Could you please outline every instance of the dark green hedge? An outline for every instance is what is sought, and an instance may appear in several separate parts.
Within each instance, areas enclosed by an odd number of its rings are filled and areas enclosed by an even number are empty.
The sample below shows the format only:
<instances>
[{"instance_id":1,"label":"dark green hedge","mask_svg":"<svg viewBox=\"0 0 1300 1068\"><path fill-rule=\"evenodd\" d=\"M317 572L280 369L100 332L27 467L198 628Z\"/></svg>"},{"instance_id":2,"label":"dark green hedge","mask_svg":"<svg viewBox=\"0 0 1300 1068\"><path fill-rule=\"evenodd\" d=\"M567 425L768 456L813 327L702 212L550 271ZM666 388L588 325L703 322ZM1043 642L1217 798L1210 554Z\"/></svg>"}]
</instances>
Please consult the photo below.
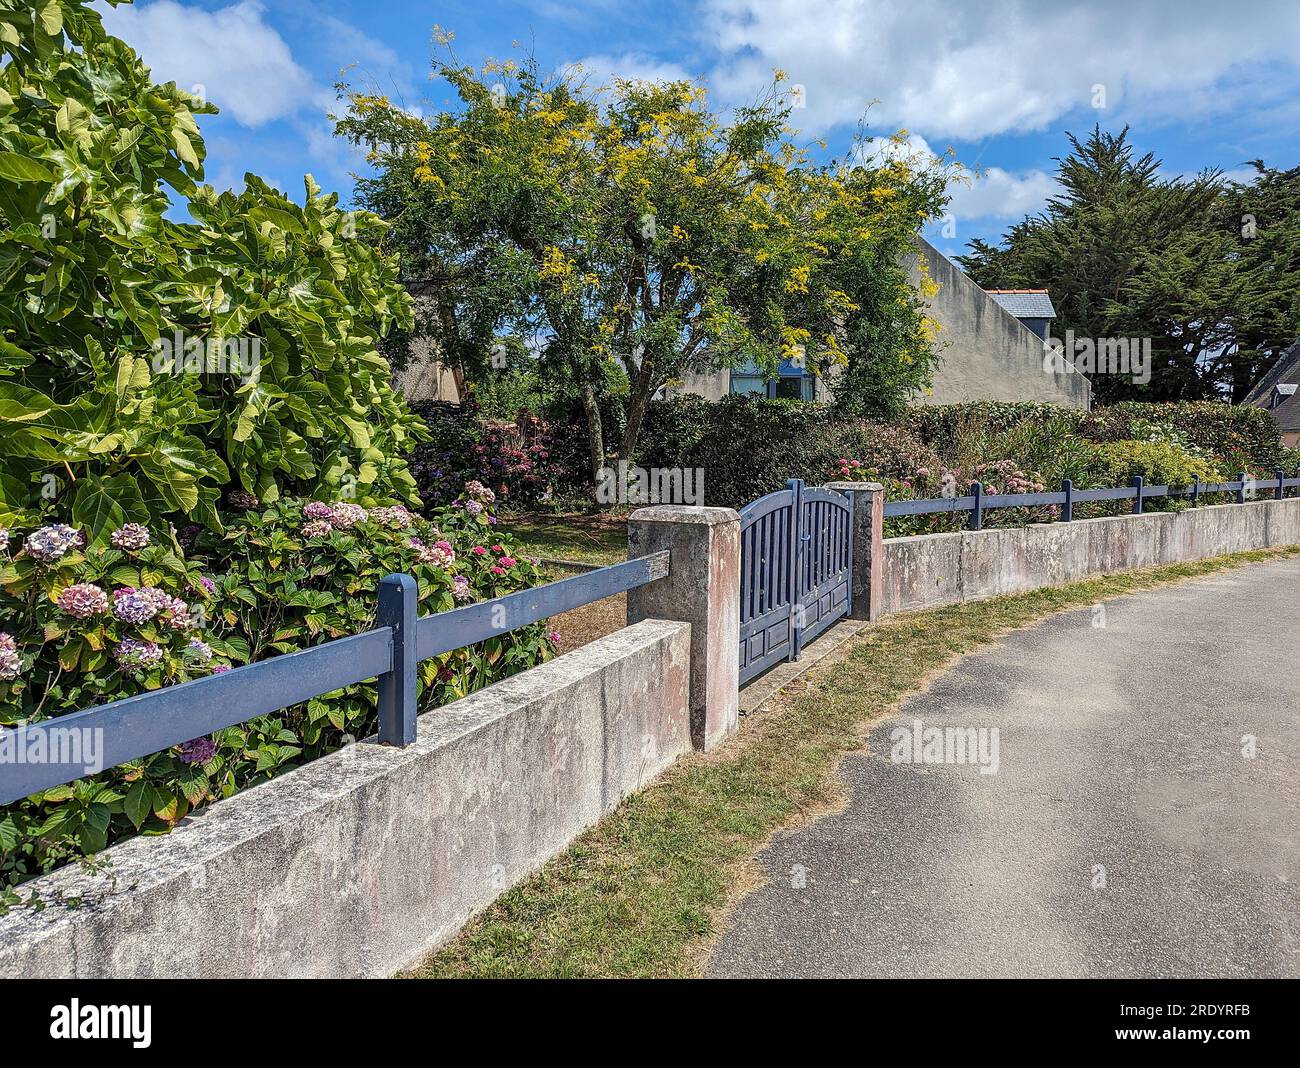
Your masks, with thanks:
<instances>
[{"instance_id":1,"label":"dark green hedge","mask_svg":"<svg viewBox=\"0 0 1300 1068\"><path fill-rule=\"evenodd\" d=\"M913 474L917 467L939 468L938 456L904 428L838 416L830 406L802 401L758 399L734 396L712 403L695 396L679 396L651 405L647 413L638 463L645 468L698 468L703 470L705 504L737 508L782 487L788 478L800 478L813 485L833 479L833 469L840 458L856 458L882 474L901 478Z\"/></svg>"}]
</instances>

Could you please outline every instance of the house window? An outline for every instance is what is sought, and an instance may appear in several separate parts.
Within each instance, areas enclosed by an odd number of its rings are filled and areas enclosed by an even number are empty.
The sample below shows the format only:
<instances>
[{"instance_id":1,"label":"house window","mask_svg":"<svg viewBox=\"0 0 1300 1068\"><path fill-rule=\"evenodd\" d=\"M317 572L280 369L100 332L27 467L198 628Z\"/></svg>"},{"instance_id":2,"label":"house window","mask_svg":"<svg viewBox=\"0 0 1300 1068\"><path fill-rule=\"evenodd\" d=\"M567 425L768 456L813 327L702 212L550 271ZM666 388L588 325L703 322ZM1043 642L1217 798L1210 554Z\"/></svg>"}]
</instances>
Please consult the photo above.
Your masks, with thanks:
<instances>
[{"instance_id":1,"label":"house window","mask_svg":"<svg viewBox=\"0 0 1300 1068\"><path fill-rule=\"evenodd\" d=\"M808 400L814 400L814 377L788 361L782 361L776 378L768 379L763 376L756 364L749 363L730 372L730 390L732 394Z\"/></svg>"},{"instance_id":2,"label":"house window","mask_svg":"<svg viewBox=\"0 0 1300 1068\"><path fill-rule=\"evenodd\" d=\"M746 395L767 395L767 383L761 376L751 375L743 375L734 371L731 376L731 393Z\"/></svg>"}]
</instances>

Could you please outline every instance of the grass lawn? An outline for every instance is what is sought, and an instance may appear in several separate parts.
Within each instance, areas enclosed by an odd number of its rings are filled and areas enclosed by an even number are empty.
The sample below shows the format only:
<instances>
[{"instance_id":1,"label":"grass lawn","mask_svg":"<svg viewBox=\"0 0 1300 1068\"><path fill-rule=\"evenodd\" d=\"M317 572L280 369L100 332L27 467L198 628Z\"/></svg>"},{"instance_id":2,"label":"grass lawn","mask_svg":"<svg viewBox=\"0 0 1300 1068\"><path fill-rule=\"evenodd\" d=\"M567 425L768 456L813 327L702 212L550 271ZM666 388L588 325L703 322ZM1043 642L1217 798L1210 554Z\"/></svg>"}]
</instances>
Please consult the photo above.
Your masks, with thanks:
<instances>
[{"instance_id":1,"label":"grass lawn","mask_svg":"<svg viewBox=\"0 0 1300 1068\"><path fill-rule=\"evenodd\" d=\"M560 559L595 565L617 563L627 559L627 519L625 514L549 514L528 513L500 518L498 529L514 538L526 554L549 559Z\"/></svg>"},{"instance_id":2,"label":"grass lawn","mask_svg":"<svg viewBox=\"0 0 1300 1068\"><path fill-rule=\"evenodd\" d=\"M962 655L1055 612L1260 560L1300 554L1300 547L1237 554L1208 561L1128 573L1026 594L891 618L852 639L838 662L824 662L742 722L742 728L718 752L685 757L651 786L625 802L532 877L510 891L468 924L461 934L412 973L415 977L666 977L699 975L716 932L725 927L727 912L763 877L754 857L775 832L823 813L844 800L836 770L842 755L861 747L869 723L890 711Z\"/></svg>"}]
</instances>

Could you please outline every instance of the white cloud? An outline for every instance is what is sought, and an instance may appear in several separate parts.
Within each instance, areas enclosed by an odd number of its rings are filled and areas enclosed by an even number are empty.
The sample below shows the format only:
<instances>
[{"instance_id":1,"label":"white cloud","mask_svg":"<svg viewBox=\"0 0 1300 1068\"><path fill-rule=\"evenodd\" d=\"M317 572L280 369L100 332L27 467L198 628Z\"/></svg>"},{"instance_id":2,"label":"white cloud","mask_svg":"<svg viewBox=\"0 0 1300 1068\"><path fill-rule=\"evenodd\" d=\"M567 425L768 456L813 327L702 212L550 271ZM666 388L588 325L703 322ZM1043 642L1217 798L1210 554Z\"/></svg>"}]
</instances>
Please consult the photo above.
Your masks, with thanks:
<instances>
[{"instance_id":1,"label":"white cloud","mask_svg":"<svg viewBox=\"0 0 1300 1068\"><path fill-rule=\"evenodd\" d=\"M614 77L632 81L669 82L693 80L693 76L678 64L659 60L646 54L631 52L620 54L599 54L587 56L570 65L570 69L577 67L588 75L593 85L608 85Z\"/></svg>"},{"instance_id":2,"label":"white cloud","mask_svg":"<svg viewBox=\"0 0 1300 1068\"><path fill-rule=\"evenodd\" d=\"M710 80L732 98L747 98L770 80L772 67L784 69L792 82L806 86L807 104L799 125L815 131L859 119L873 99L872 125L915 127L934 137L972 140L1004 133L1040 130L1070 112L1090 114L1095 85L1105 86L1105 119L1194 117L1261 110L1293 98L1300 77L1300 6L1292 0L1259 0L1250 4L1225 4L1218 0L1092 0L1087 4L1049 4L1034 0L990 4L945 0L704 0L703 34L722 56Z\"/></svg>"},{"instance_id":3,"label":"white cloud","mask_svg":"<svg viewBox=\"0 0 1300 1068\"><path fill-rule=\"evenodd\" d=\"M1033 169L1017 174L1000 167L991 166L975 171L962 167L962 179L949 182L948 189L952 198L947 212L957 220L984 219L1018 219L1041 210L1049 197L1059 190L1059 184L1053 176L1039 169ZM904 141L878 137L870 142L864 155L866 162L877 163L893 159L903 159L918 167L940 163L939 157L924 138L910 133Z\"/></svg>"},{"instance_id":4,"label":"white cloud","mask_svg":"<svg viewBox=\"0 0 1300 1068\"><path fill-rule=\"evenodd\" d=\"M127 41L140 55L158 81L174 81L181 87L200 94L245 126L254 127L294 115L305 107L323 108L331 98L294 59L287 43L264 19L265 8L258 0L245 0L211 12L169 0L155 0L151 3L104 9L103 16L109 32Z\"/></svg>"},{"instance_id":5,"label":"white cloud","mask_svg":"<svg viewBox=\"0 0 1300 1068\"><path fill-rule=\"evenodd\" d=\"M1053 176L1037 169L1017 174L995 167L989 167L973 177L969 185L955 184L950 187L952 198L948 211L959 220L977 218L1018 219L1043 209L1049 197L1059 191L1059 185Z\"/></svg>"}]
</instances>

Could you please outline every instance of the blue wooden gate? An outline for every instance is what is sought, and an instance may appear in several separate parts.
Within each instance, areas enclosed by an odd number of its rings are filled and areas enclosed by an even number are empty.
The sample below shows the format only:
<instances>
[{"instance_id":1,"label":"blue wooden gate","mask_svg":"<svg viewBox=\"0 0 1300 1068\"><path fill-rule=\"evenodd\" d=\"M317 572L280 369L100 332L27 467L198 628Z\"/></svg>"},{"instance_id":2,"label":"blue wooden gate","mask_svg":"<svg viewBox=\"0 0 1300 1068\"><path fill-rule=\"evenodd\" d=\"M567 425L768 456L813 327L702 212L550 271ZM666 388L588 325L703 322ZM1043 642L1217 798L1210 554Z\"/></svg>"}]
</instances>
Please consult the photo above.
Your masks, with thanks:
<instances>
[{"instance_id":1,"label":"blue wooden gate","mask_svg":"<svg viewBox=\"0 0 1300 1068\"><path fill-rule=\"evenodd\" d=\"M740 681L742 685L778 662L797 659L803 645L851 610L852 506L848 498L827 489L805 487L801 480L790 480L784 489L761 498L741 509Z\"/></svg>"}]
</instances>

